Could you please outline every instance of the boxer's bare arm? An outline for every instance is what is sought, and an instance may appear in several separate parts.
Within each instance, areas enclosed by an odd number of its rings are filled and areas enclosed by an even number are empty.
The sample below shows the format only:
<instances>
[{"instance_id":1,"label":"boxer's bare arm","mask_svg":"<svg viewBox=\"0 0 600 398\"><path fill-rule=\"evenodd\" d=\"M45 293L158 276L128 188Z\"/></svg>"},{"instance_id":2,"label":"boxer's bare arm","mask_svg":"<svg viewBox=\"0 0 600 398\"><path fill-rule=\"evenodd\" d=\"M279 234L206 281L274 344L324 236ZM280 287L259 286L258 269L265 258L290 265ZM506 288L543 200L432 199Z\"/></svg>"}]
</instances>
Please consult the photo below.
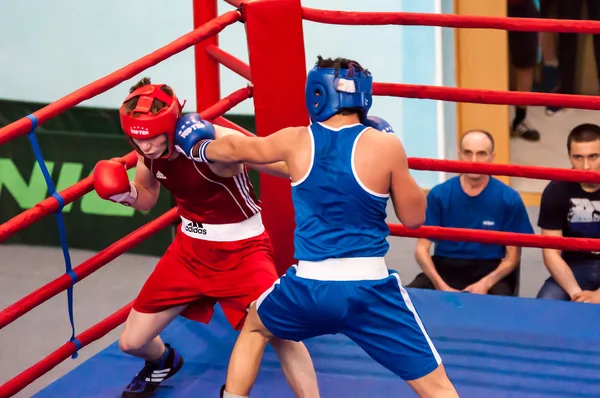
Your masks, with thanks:
<instances>
[{"instance_id":1,"label":"boxer's bare arm","mask_svg":"<svg viewBox=\"0 0 600 398\"><path fill-rule=\"evenodd\" d=\"M274 176L289 179L290 175L289 170L287 166L283 161L262 165L248 162L243 163L248 167L257 171L265 173Z\"/></svg>"},{"instance_id":2,"label":"boxer's bare arm","mask_svg":"<svg viewBox=\"0 0 600 398\"><path fill-rule=\"evenodd\" d=\"M409 228L419 228L424 222L427 203L425 193L417 184L411 175L409 171L406 153L400 140L393 135L388 134L382 140L382 150L391 166L390 194L396 214L402 224Z\"/></svg>"},{"instance_id":3,"label":"boxer's bare arm","mask_svg":"<svg viewBox=\"0 0 600 398\"><path fill-rule=\"evenodd\" d=\"M290 178L289 170L287 166L282 160L281 161L268 164L259 164L248 162L243 162L246 166L258 171L263 172L275 176L285 178ZM215 125L215 137L218 139L230 135L235 135L245 137L245 135L238 131L233 129Z\"/></svg>"},{"instance_id":4,"label":"boxer's bare arm","mask_svg":"<svg viewBox=\"0 0 600 398\"><path fill-rule=\"evenodd\" d=\"M301 127L293 127L280 130L266 137L250 137L240 134L235 134L227 135L210 143L206 148L206 157L214 162L233 163L240 162L264 165L281 161L288 163L289 150L294 144L294 138Z\"/></svg>"},{"instance_id":5,"label":"boxer's bare arm","mask_svg":"<svg viewBox=\"0 0 600 398\"><path fill-rule=\"evenodd\" d=\"M136 174L133 183L137 189L138 195L134 203L130 205L136 209L144 211L149 210L155 205L158 199L160 190L160 183L152 173L145 165L143 156L138 155L138 161L136 167Z\"/></svg>"}]
</instances>

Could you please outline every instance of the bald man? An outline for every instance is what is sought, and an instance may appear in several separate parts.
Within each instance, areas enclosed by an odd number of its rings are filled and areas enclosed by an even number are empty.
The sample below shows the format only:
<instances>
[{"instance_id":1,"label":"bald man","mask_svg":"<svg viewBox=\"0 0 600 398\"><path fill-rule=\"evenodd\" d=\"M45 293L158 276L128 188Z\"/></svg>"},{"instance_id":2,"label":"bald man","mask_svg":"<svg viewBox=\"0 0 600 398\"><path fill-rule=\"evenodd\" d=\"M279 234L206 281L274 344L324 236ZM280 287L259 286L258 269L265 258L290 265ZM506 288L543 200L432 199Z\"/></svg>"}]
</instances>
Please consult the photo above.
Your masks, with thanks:
<instances>
[{"instance_id":1,"label":"bald man","mask_svg":"<svg viewBox=\"0 0 600 398\"><path fill-rule=\"evenodd\" d=\"M519 247L483 244L471 242L458 242L423 239L419 239L416 247L415 256L422 271L407 287L434 289L452 292L464 291L477 294L518 295L518 266L520 262L521 251ZM425 225L458 228L464 228L532 234L533 230L523 202L517 192L497 179L484 174L462 174L434 187L428 194ZM490 163L494 160L494 139L488 132L481 130L470 130L463 135L458 154L459 161ZM435 243L433 257L430 253L431 244Z\"/></svg>"}]
</instances>

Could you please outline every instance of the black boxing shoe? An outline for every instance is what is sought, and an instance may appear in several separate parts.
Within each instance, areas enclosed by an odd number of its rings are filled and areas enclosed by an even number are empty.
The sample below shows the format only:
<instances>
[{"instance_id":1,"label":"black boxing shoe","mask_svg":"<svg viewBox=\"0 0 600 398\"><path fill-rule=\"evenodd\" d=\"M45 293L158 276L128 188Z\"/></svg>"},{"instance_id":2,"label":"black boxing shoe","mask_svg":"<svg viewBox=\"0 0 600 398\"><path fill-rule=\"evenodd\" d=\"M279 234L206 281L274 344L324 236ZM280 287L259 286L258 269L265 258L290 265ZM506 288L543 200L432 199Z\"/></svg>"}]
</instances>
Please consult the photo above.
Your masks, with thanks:
<instances>
[{"instance_id":1,"label":"black boxing shoe","mask_svg":"<svg viewBox=\"0 0 600 398\"><path fill-rule=\"evenodd\" d=\"M173 348L171 348L169 344L165 344L166 348L168 352L166 358L156 363L146 361L145 365L142 369L132 380L122 394L122 398L141 398L153 396L155 392L158 388L161 382L173 376L180 370L184 363L183 357Z\"/></svg>"}]
</instances>

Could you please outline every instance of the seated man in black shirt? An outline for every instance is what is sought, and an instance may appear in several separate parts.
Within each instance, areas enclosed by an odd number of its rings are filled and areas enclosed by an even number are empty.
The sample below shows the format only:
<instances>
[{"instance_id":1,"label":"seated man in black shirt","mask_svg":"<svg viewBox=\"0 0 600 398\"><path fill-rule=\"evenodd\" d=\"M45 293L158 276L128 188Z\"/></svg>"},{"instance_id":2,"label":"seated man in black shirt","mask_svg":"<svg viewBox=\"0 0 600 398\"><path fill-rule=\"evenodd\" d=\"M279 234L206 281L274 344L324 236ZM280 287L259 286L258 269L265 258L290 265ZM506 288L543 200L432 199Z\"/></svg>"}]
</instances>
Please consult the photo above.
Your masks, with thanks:
<instances>
[{"instance_id":1,"label":"seated man in black shirt","mask_svg":"<svg viewBox=\"0 0 600 398\"><path fill-rule=\"evenodd\" d=\"M581 183L552 181L548 184L542 195L538 225L542 230L542 235L549 236L580 237L585 238L600 238L600 185ZM544 263L551 275L545 282L537 296L541 298L593 303L600 303L600 253L594 252L562 251L551 249L543 249ZM567 145L570 160L574 169L593 170L600 170L600 126L589 124L583 124L574 128L568 136Z\"/></svg>"}]
</instances>

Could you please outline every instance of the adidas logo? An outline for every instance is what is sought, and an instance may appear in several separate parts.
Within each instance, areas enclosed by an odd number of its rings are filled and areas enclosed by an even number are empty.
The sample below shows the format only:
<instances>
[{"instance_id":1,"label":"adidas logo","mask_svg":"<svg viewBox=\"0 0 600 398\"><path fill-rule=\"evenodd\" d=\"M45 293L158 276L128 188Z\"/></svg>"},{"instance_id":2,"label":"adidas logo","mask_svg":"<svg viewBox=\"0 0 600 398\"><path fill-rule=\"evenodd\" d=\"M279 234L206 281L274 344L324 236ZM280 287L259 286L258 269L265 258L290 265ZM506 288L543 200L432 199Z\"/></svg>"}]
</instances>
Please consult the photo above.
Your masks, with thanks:
<instances>
[{"instance_id":1,"label":"adidas logo","mask_svg":"<svg viewBox=\"0 0 600 398\"><path fill-rule=\"evenodd\" d=\"M156 174L156 178L161 179L167 179L165 175L159 171Z\"/></svg>"},{"instance_id":2,"label":"adidas logo","mask_svg":"<svg viewBox=\"0 0 600 398\"><path fill-rule=\"evenodd\" d=\"M190 222L185 225L185 231L196 234L205 235L207 234L207 230L203 227L202 223L194 222Z\"/></svg>"}]
</instances>

